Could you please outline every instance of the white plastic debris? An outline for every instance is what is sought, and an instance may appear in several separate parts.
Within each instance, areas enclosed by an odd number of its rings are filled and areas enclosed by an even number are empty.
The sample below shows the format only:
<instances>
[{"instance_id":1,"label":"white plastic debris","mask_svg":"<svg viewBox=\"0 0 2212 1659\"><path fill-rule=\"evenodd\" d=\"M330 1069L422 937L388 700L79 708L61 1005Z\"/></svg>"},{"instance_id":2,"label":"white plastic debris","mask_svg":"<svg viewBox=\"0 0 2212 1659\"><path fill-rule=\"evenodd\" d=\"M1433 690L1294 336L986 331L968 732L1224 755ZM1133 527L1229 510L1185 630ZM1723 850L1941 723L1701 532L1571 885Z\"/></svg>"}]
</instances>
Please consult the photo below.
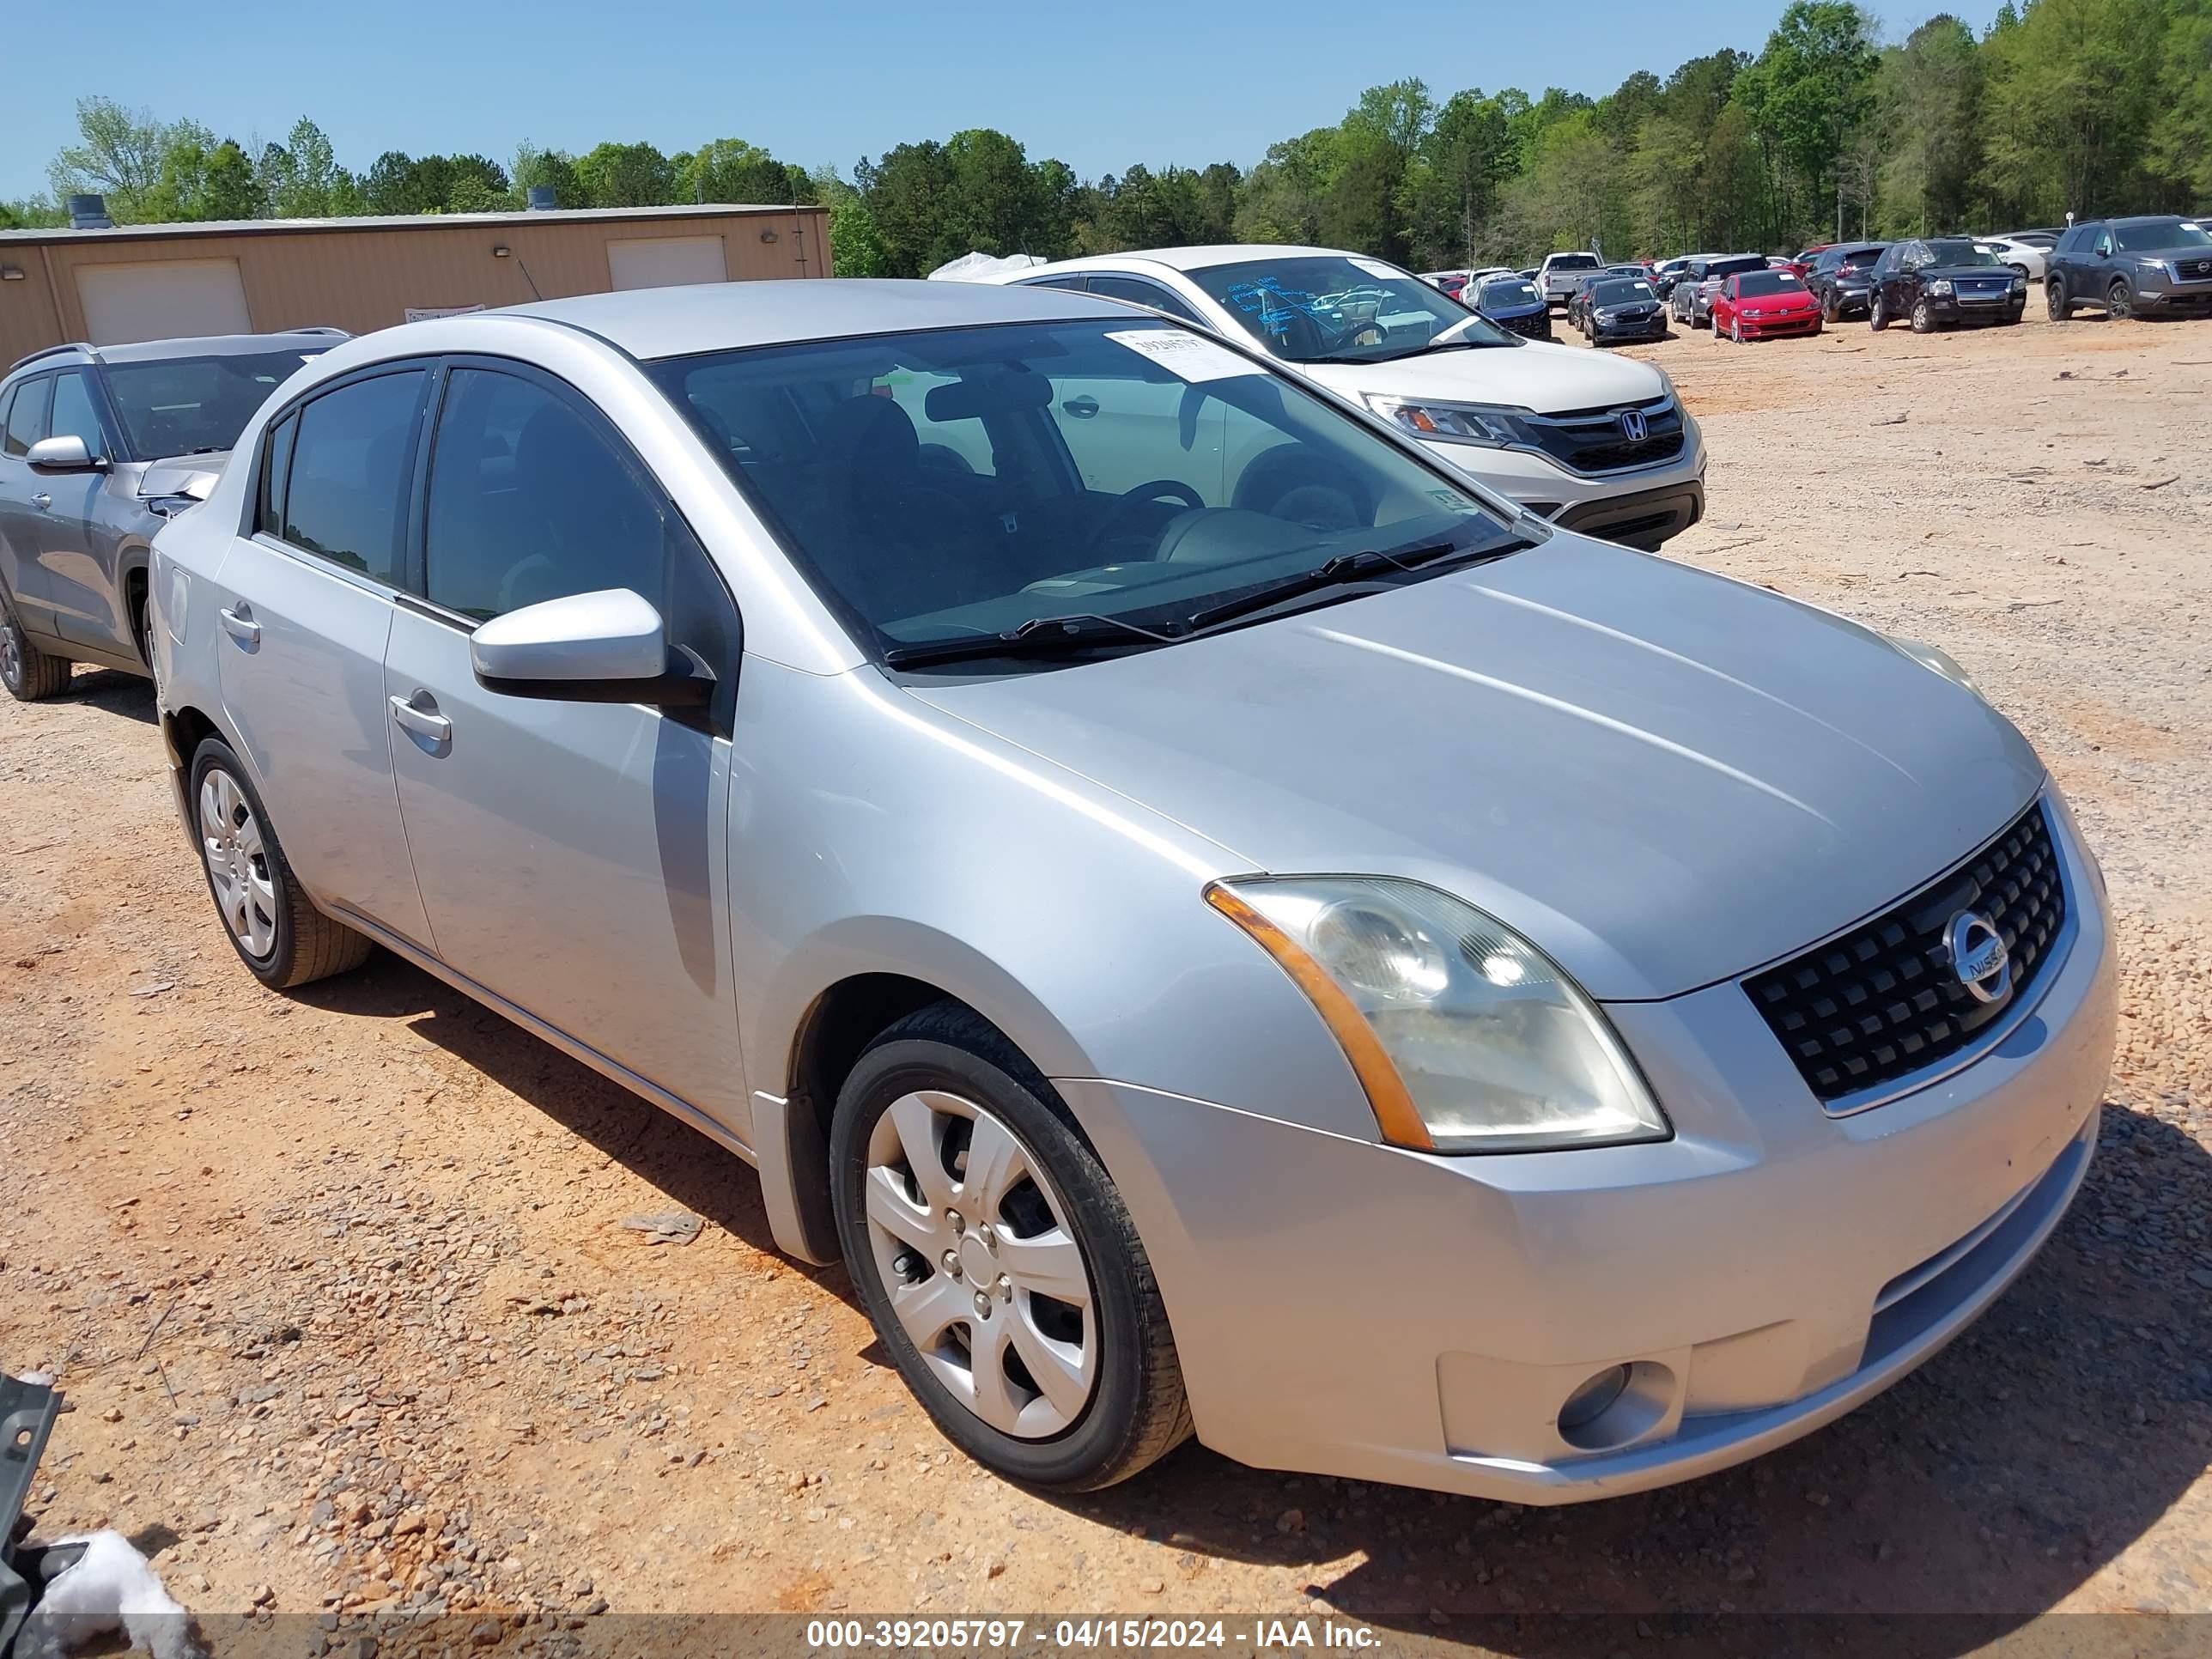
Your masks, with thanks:
<instances>
[{"instance_id":1,"label":"white plastic debris","mask_svg":"<svg viewBox=\"0 0 2212 1659\"><path fill-rule=\"evenodd\" d=\"M52 1580L19 1636L15 1651L27 1659L50 1659L120 1629L132 1647L146 1649L158 1659L204 1659L203 1651L193 1638L190 1613L168 1595L145 1558L118 1531L106 1530L57 1540L62 1544L85 1543L84 1555Z\"/></svg>"},{"instance_id":2,"label":"white plastic debris","mask_svg":"<svg viewBox=\"0 0 2212 1659\"><path fill-rule=\"evenodd\" d=\"M1024 270L1046 262L1040 257L1024 254L993 256L978 252L971 252L946 263L928 273L928 280L982 281L1004 272Z\"/></svg>"}]
</instances>

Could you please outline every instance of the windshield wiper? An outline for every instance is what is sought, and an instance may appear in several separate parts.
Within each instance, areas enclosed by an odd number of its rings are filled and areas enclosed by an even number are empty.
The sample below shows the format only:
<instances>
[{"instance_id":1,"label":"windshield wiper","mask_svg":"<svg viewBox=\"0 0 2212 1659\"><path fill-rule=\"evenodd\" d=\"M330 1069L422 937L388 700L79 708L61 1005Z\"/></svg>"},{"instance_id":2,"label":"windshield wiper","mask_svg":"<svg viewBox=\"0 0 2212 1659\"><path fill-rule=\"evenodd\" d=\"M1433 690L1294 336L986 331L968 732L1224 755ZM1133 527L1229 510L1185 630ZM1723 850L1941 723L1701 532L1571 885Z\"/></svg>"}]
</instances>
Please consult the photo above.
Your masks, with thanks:
<instances>
[{"instance_id":1,"label":"windshield wiper","mask_svg":"<svg viewBox=\"0 0 2212 1659\"><path fill-rule=\"evenodd\" d=\"M1119 618L1088 613L1073 616L1033 617L1010 630L892 647L883 653L882 660L887 667L900 668L1004 657L1043 658L1079 654L1112 644L1159 645L1188 637L1188 631L1158 632Z\"/></svg>"},{"instance_id":2,"label":"windshield wiper","mask_svg":"<svg viewBox=\"0 0 2212 1659\"><path fill-rule=\"evenodd\" d=\"M1456 542L1446 541L1385 550L1369 549L1333 557L1314 570L1287 577L1194 612L1185 620L1194 634L1268 609L1278 604L1311 592L1362 584L1393 572L1413 572L1459 553L1491 558L1533 544L1524 538L1516 538L1495 545L1465 546Z\"/></svg>"}]
</instances>

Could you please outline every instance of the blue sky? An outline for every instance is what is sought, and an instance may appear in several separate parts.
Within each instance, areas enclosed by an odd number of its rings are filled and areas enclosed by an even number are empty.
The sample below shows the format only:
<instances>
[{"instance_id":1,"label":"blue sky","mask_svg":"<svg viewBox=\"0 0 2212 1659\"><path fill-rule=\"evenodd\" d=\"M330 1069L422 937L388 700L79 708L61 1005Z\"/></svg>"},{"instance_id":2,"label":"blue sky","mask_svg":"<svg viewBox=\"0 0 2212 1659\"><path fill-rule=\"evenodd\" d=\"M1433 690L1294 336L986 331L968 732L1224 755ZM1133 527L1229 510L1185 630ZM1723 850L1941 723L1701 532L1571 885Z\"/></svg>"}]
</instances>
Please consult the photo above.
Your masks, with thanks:
<instances>
[{"instance_id":1,"label":"blue sky","mask_svg":"<svg viewBox=\"0 0 2212 1659\"><path fill-rule=\"evenodd\" d=\"M554 0L495 6L478 0L386 0L341 6L328 0L236 0L201 10L163 0L109 0L94 12L21 0L5 27L8 59L33 73L9 76L0 198L43 191L48 159L73 137L76 99L101 94L171 118L190 115L242 142L279 138L303 112L325 127L343 164L362 170L382 150L484 152L505 164L520 139L580 151L603 139L651 141L671 153L714 137L742 137L810 167L828 161L848 173L859 155L970 126L996 126L1088 177L1142 162L1254 162L1273 140L1337 119L1364 86L1414 74L1440 96L1467 87L1607 92L1639 67L1664 74L1684 59L1728 46L1757 51L1784 0L1590 0L1571 6L1537 0L1364 7L1338 0L1130 1L1087 8L1042 0L851 0L825 4L730 4L727 0ZM1981 29L1997 0L1968 0L1950 8ZM1937 8L1882 15L1894 34Z\"/></svg>"}]
</instances>

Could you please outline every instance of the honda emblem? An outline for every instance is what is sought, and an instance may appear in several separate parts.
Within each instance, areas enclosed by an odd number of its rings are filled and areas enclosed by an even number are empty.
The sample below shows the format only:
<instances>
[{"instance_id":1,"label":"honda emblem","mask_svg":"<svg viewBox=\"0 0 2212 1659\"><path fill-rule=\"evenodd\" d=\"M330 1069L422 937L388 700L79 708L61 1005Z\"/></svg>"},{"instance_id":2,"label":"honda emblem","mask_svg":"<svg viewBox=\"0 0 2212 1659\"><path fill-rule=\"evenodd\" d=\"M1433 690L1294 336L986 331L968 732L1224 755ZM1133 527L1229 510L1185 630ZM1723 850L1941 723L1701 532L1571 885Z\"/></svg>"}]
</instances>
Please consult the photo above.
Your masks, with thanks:
<instances>
[{"instance_id":1,"label":"honda emblem","mask_svg":"<svg viewBox=\"0 0 2212 1659\"><path fill-rule=\"evenodd\" d=\"M1639 443L1646 440L1649 434L1648 422L1644 413L1638 410L1631 409L1620 411L1618 420L1623 437L1628 441Z\"/></svg>"}]
</instances>

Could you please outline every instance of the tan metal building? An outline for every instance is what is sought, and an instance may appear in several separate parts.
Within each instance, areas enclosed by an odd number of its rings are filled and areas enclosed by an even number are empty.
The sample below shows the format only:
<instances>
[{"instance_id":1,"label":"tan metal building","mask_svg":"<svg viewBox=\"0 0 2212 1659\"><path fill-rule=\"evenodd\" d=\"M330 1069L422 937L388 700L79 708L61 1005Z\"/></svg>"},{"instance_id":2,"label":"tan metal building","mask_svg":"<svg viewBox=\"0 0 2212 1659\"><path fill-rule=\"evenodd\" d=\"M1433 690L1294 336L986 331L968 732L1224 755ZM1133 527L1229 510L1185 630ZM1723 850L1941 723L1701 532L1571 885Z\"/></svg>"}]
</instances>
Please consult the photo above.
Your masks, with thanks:
<instances>
[{"instance_id":1,"label":"tan metal building","mask_svg":"<svg viewBox=\"0 0 2212 1659\"><path fill-rule=\"evenodd\" d=\"M707 282L830 275L825 208L699 204L695 206L149 225L0 232L0 369L31 350L76 339L99 343L326 325L360 333L430 314L601 291Z\"/></svg>"}]
</instances>

